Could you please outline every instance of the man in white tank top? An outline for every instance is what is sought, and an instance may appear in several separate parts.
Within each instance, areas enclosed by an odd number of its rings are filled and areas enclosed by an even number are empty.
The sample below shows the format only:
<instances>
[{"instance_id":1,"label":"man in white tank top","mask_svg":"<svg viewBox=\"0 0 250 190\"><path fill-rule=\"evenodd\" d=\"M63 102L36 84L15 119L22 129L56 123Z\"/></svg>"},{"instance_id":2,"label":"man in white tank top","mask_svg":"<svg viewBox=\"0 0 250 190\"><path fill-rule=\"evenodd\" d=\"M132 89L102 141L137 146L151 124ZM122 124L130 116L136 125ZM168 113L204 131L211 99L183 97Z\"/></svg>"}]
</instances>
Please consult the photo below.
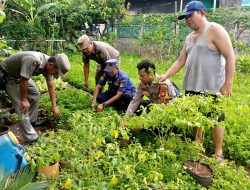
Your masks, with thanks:
<instances>
[{"instance_id":1,"label":"man in white tank top","mask_svg":"<svg viewBox=\"0 0 250 190\"><path fill-rule=\"evenodd\" d=\"M183 87L187 94L200 94L208 92L215 95L221 94L229 97L232 93L232 87L235 68L235 57L231 41L229 36L225 29L219 24L208 21L205 16L205 7L203 3L199 1L191 1L185 7L185 11L177 18L180 20L185 18L187 26L193 30L193 32L187 36L184 46L179 57L166 73L162 76L161 81L163 81L181 70L184 65L186 69L184 78ZM213 127L212 133L215 146L215 154L219 163L223 161L223 153L222 146L224 134L224 128L220 126ZM195 138L195 142L202 143L203 138L201 128L194 128Z\"/></svg>"}]
</instances>

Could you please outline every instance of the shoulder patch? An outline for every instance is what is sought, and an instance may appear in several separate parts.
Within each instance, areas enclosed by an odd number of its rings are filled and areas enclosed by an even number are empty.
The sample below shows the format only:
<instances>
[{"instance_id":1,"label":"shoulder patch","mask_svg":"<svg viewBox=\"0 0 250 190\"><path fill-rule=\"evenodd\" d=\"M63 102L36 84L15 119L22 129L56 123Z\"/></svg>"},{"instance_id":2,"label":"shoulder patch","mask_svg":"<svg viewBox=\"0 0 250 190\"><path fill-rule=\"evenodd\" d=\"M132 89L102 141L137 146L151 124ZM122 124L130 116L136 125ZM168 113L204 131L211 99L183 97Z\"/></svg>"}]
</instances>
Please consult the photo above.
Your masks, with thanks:
<instances>
[{"instance_id":1,"label":"shoulder patch","mask_svg":"<svg viewBox=\"0 0 250 190\"><path fill-rule=\"evenodd\" d=\"M103 74L100 79L100 80L104 80L105 78L105 76Z\"/></svg>"},{"instance_id":2,"label":"shoulder patch","mask_svg":"<svg viewBox=\"0 0 250 190\"><path fill-rule=\"evenodd\" d=\"M33 63L31 67L31 71L35 71L36 69L36 65L33 61Z\"/></svg>"}]
</instances>

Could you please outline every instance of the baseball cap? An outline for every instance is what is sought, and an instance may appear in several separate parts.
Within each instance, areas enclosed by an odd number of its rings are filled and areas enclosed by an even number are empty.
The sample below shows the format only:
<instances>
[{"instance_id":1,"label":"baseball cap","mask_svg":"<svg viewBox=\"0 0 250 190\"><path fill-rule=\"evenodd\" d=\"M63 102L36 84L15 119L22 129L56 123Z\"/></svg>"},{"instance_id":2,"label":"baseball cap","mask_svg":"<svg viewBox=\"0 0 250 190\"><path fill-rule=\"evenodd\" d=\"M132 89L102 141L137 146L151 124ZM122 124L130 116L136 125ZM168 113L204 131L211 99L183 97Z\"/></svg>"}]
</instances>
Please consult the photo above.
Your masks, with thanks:
<instances>
[{"instance_id":1,"label":"baseball cap","mask_svg":"<svg viewBox=\"0 0 250 190\"><path fill-rule=\"evenodd\" d=\"M104 72L112 72L114 69L115 68L117 67L119 63L118 59L110 59L106 61L106 66L104 70Z\"/></svg>"},{"instance_id":2,"label":"baseball cap","mask_svg":"<svg viewBox=\"0 0 250 190\"><path fill-rule=\"evenodd\" d=\"M80 50L85 50L83 49L87 48L88 45L91 41L87 35L83 35L77 40L77 44Z\"/></svg>"},{"instance_id":3,"label":"baseball cap","mask_svg":"<svg viewBox=\"0 0 250 190\"><path fill-rule=\"evenodd\" d=\"M185 7L184 11L178 18L178 20L181 20L192 14L195 11L204 10L206 9L204 5L201 1L192 1L188 3L187 3Z\"/></svg>"},{"instance_id":4,"label":"baseball cap","mask_svg":"<svg viewBox=\"0 0 250 190\"><path fill-rule=\"evenodd\" d=\"M62 53L57 55L56 54L55 60L56 58L56 65L58 68L59 76L63 77L65 73L67 73L70 69L70 65L69 60L66 54Z\"/></svg>"}]
</instances>

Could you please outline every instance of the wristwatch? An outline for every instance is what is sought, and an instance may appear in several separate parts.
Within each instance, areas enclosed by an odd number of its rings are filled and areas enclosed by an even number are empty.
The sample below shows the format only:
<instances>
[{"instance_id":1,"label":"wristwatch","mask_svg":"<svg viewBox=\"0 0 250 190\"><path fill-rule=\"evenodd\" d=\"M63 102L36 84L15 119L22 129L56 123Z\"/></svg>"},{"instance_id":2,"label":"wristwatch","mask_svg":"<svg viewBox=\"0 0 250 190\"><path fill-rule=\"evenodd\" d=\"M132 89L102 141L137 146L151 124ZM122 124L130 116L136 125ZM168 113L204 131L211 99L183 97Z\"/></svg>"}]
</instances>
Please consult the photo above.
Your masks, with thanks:
<instances>
[{"instance_id":1,"label":"wristwatch","mask_svg":"<svg viewBox=\"0 0 250 190\"><path fill-rule=\"evenodd\" d=\"M102 102L103 106L104 107L108 106L107 105L105 101L103 104Z\"/></svg>"}]
</instances>

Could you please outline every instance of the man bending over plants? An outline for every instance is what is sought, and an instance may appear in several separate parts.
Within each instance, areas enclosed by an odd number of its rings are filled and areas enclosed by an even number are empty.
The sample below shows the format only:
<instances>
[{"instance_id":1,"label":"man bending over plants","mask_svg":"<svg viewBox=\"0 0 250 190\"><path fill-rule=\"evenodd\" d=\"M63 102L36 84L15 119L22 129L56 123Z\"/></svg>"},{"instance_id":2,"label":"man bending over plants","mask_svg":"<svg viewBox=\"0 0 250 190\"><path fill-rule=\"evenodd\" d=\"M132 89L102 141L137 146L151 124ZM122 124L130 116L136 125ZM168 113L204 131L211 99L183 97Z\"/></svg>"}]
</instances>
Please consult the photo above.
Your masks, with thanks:
<instances>
[{"instance_id":1,"label":"man bending over plants","mask_svg":"<svg viewBox=\"0 0 250 190\"><path fill-rule=\"evenodd\" d=\"M94 91L92 105L91 104L92 108L98 112L103 111L104 107L112 105L118 110L126 110L129 104L135 93L135 87L133 83L131 81L126 73L120 70L119 69L119 60L117 59L111 59L107 61L106 62L106 66L104 70L104 73L98 82ZM100 89L104 87L107 82L109 84L108 89L105 93L100 93ZM96 102L100 103L99 104L96 109Z\"/></svg>"},{"instance_id":2,"label":"man bending over plants","mask_svg":"<svg viewBox=\"0 0 250 190\"><path fill-rule=\"evenodd\" d=\"M77 40L77 44L82 53L82 59L84 64L83 68L84 74L84 78L85 82L84 85L84 89L89 92L89 61L92 60L96 61L97 65L97 69L95 79L96 84L97 84L101 76L103 75L105 66L106 66L106 61L110 59L118 59L119 62L120 60L119 56L120 52L110 45L104 42L98 41L91 41L89 37L87 35L83 35Z\"/></svg>"},{"instance_id":3,"label":"man bending over plants","mask_svg":"<svg viewBox=\"0 0 250 190\"><path fill-rule=\"evenodd\" d=\"M49 93L52 105L52 111L56 117L60 117L60 112L56 103L56 97L54 85L53 80L53 76L62 76L70 70L70 66L68 57L64 53L49 57L48 55L39 52L31 51L24 51L15 54L4 60L0 65L0 72L4 72L6 80L6 85L5 89L10 98L16 114L21 116L22 120L18 121L19 127L25 142L31 144L38 140L38 135L33 127L39 126L37 119L40 95L38 90L36 87L34 81L30 78L33 76L42 74L46 79Z\"/></svg>"},{"instance_id":4,"label":"man bending over plants","mask_svg":"<svg viewBox=\"0 0 250 190\"><path fill-rule=\"evenodd\" d=\"M166 104L172 101L175 97L180 96L181 96L181 94L178 88L174 83L167 79L167 80L160 82L159 81L160 77L155 73L156 68L154 63L146 60L141 61L137 66L140 82L137 88L136 94L133 98L128 107L127 111L126 111L124 119L120 127L124 127L126 124L126 120L130 117L136 112L136 114L140 114L140 106L146 107L147 106L151 103L158 103L156 104L162 103ZM150 100L143 100L143 96L145 96Z\"/></svg>"}]
</instances>

